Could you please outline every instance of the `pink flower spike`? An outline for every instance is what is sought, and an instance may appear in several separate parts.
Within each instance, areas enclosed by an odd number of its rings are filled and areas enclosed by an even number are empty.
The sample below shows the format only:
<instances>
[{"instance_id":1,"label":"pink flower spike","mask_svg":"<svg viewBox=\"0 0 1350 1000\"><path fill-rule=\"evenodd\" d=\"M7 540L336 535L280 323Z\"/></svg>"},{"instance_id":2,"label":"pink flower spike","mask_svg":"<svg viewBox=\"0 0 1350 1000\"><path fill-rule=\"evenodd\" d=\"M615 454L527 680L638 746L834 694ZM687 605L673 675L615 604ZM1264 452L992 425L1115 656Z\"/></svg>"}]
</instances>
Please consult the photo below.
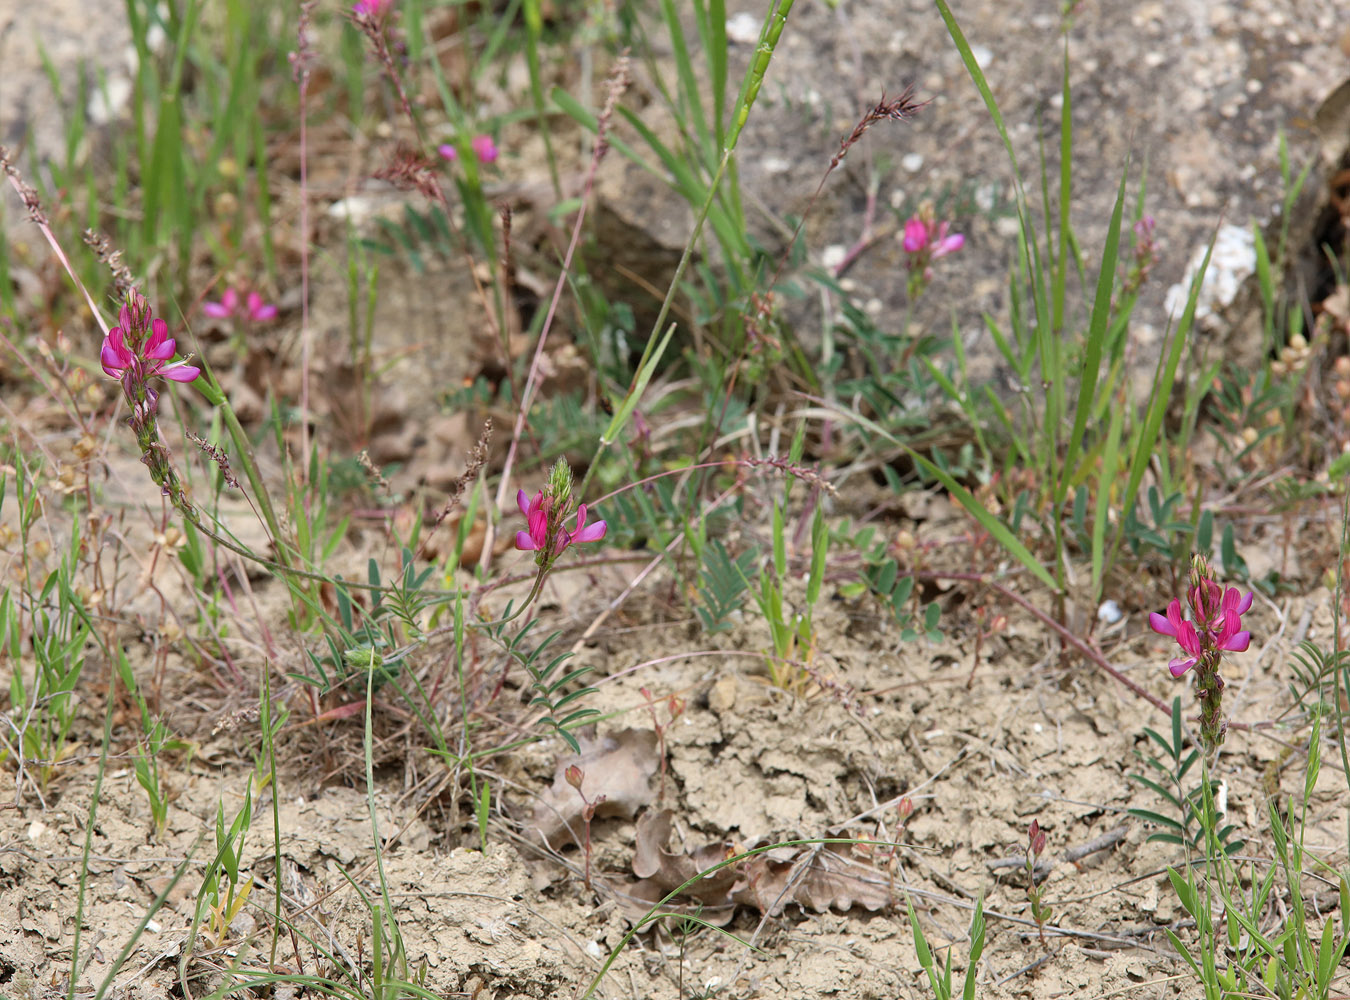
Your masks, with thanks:
<instances>
[{"instance_id":1,"label":"pink flower spike","mask_svg":"<svg viewBox=\"0 0 1350 1000\"><path fill-rule=\"evenodd\" d=\"M607 531L607 522L603 520L597 521L587 527L585 525L587 508L585 504L581 504L578 509L576 531L570 534L568 544L577 544L598 541L604 538Z\"/></svg>"},{"instance_id":2,"label":"pink flower spike","mask_svg":"<svg viewBox=\"0 0 1350 1000\"><path fill-rule=\"evenodd\" d=\"M181 361L166 364L176 351L176 341L168 336L168 325L162 318L154 318L150 323L150 336L135 349L126 344L124 327L115 326L110 329L100 350L100 363L107 376L124 381L129 378L138 384L152 377L159 376L178 382L191 382L200 375L201 369Z\"/></svg>"},{"instance_id":3,"label":"pink flower spike","mask_svg":"<svg viewBox=\"0 0 1350 1000\"><path fill-rule=\"evenodd\" d=\"M453 161L457 160L458 154L456 147L452 144L446 143L438 146L437 151L442 158L448 161Z\"/></svg>"},{"instance_id":4,"label":"pink flower spike","mask_svg":"<svg viewBox=\"0 0 1350 1000\"><path fill-rule=\"evenodd\" d=\"M264 322L275 318L279 312L276 306L264 303L260 294L256 292L250 292L247 298L247 310L250 320L257 322Z\"/></svg>"},{"instance_id":5,"label":"pink flower spike","mask_svg":"<svg viewBox=\"0 0 1350 1000\"><path fill-rule=\"evenodd\" d=\"M471 145L475 154L482 163L491 164L497 160L499 153L494 141L490 135L482 134L474 137L471 141Z\"/></svg>"}]
</instances>

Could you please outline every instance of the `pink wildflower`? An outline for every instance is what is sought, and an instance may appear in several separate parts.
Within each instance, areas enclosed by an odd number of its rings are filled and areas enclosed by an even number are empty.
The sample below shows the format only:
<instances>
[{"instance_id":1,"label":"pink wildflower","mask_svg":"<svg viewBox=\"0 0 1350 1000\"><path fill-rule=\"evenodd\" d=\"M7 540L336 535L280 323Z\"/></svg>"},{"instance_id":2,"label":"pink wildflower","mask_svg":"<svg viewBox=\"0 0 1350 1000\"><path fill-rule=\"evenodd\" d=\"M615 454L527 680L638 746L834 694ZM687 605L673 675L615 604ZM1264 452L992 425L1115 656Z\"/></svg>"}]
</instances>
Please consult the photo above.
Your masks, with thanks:
<instances>
[{"instance_id":1,"label":"pink wildflower","mask_svg":"<svg viewBox=\"0 0 1350 1000\"><path fill-rule=\"evenodd\" d=\"M478 134L470 142L470 146L479 162L486 164L491 164L499 158L499 151L492 137L486 134ZM455 162L458 158L458 149L452 143L445 143L437 146L437 154L446 161Z\"/></svg>"},{"instance_id":2,"label":"pink wildflower","mask_svg":"<svg viewBox=\"0 0 1350 1000\"><path fill-rule=\"evenodd\" d=\"M275 318L278 313L277 306L264 303L260 294L255 291L248 294L246 302L249 319L255 322L264 322Z\"/></svg>"},{"instance_id":3,"label":"pink wildflower","mask_svg":"<svg viewBox=\"0 0 1350 1000\"><path fill-rule=\"evenodd\" d=\"M176 341L168 336L168 325L161 317L151 320L149 337L140 343L145 327L125 304L119 314L120 325L110 328L101 349L100 360L104 371L110 377L125 381L129 373L137 381L142 383L150 377L159 376L178 382L190 382L200 375L200 369L181 361L164 364L175 355Z\"/></svg>"},{"instance_id":4,"label":"pink wildflower","mask_svg":"<svg viewBox=\"0 0 1350 1000\"><path fill-rule=\"evenodd\" d=\"M1179 677L1196 664L1206 649L1221 651L1242 652L1249 648L1251 633L1241 628L1241 615L1251 608L1254 598L1252 593L1242 594L1235 588L1227 588L1219 598L1220 587L1212 581L1205 581L1208 586L1191 587L1188 595L1197 622L1183 620L1180 601L1175 599L1167 606L1166 615L1150 614L1150 627L1157 633L1175 638L1184 655L1169 661L1169 669L1174 677Z\"/></svg>"},{"instance_id":5,"label":"pink wildflower","mask_svg":"<svg viewBox=\"0 0 1350 1000\"><path fill-rule=\"evenodd\" d=\"M523 489L518 491L517 499L518 507L527 520L527 530L516 532L516 546L518 550L548 552L552 558L560 555L568 545L598 541L604 538L607 531L607 522L602 520L586 525L587 506L583 503L577 508L576 530L568 530L560 525L553 527L554 498L542 490L529 500ZM550 532L553 537L550 545Z\"/></svg>"},{"instance_id":6,"label":"pink wildflower","mask_svg":"<svg viewBox=\"0 0 1350 1000\"><path fill-rule=\"evenodd\" d=\"M918 216L913 216L905 223L903 243L904 250L912 255L926 254L926 261L935 260L961 249L964 244L964 236L960 234L949 234L949 223L927 221Z\"/></svg>"},{"instance_id":7,"label":"pink wildflower","mask_svg":"<svg viewBox=\"0 0 1350 1000\"><path fill-rule=\"evenodd\" d=\"M917 213L905 222L901 244L908 257L907 267L910 273L907 290L912 300L920 295L932 277L931 262L954 252L964 247L964 235L949 232L950 224L946 221L936 222L932 205L926 204Z\"/></svg>"},{"instance_id":8,"label":"pink wildflower","mask_svg":"<svg viewBox=\"0 0 1350 1000\"><path fill-rule=\"evenodd\" d=\"M226 319L231 318L241 310L241 300L238 291L231 287L226 289L219 302L205 302L202 307L203 313L211 318ZM277 306L265 303L261 295L255 291L250 291L242 302L242 311L251 322L258 323L269 321L276 318L278 311Z\"/></svg>"},{"instance_id":9,"label":"pink wildflower","mask_svg":"<svg viewBox=\"0 0 1350 1000\"><path fill-rule=\"evenodd\" d=\"M543 550L547 543L548 521L548 511L551 506L551 500L542 490L531 500L527 500L525 492L522 488L518 493L517 500L518 506L527 521L527 531L517 531L516 546L519 550Z\"/></svg>"},{"instance_id":10,"label":"pink wildflower","mask_svg":"<svg viewBox=\"0 0 1350 1000\"><path fill-rule=\"evenodd\" d=\"M1175 638L1184 655L1169 661L1169 672L1179 678L1194 667L1194 684L1200 704L1200 741L1207 754L1213 755L1224 740L1226 724L1222 714L1222 694L1225 683L1219 671L1223 652L1243 652L1249 647L1251 636L1242 626L1241 617L1252 607L1254 596L1251 592L1242 595L1236 588L1221 588L1205 556L1197 554L1192 558L1187 595L1192 620L1182 619L1181 601L1173 599L1164 614L1150 614L1150 626L1155 632Z\"/></svg>"},{"instance_id":11,"label":"pink wildflower","mask_svg":"<svg viewBox=\"0 0 1350 1000\"><path fill-rule=\"evenodd\" d=\"M482 134L474 137L471 141L471 146L481 163L490 164L497 160L499 153L494 141L490 135Z\"/></svg>"},{"instance_id":12,"label":"pink wildflower","mask_svg":"<svg viewBox=\"0 0 1350 1000\"><path fill-rule=\"evenodd\" d=\"M234 288L230 287L224 291L221 301L217 302L210 301L203 303L202 310L208 317L217 318L228 318L233 315L238 305L238 295Z\"/></svg>"}]
</instances>

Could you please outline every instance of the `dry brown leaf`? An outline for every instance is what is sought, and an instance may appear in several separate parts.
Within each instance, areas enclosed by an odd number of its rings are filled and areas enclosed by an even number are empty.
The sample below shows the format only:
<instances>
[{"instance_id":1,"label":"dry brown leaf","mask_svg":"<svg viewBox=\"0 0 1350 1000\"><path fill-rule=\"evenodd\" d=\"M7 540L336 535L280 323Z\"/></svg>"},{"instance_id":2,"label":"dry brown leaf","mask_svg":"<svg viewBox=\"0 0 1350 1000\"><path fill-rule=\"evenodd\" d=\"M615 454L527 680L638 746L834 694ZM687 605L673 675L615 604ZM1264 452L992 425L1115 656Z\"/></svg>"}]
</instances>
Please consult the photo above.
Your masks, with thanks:
<instances>
[{"instance_id":1,"label":"dry brown leaf","mask_svg":"<svg viewBox=\"0 0 1350 1000\"><path fill-rule=\"evenodd\" d=\"M631 819L654 798L649 781L658 771L657 740L653 730L631 728L597 739L580 734L581 754L561 757L556 766L553 783L536 805L531 825L532 836L554 848L570 843L580 843L583 837L582 813L585 806L581 794L565 780L565 772L572 764L580 767L584 775L580 791L593 803L600 795L605 797L595 810L595 818L616 817Z\"/></svg>"},{"instance_id":2,"label":"dry brown leaf","mask_svg":"<svg viewBox=\"0 0 1350 1000\"><path fill-rule=\"evenodd\" d=\"M859 905L872 912L893 903L890 881L885 873L822 844L774 849L714 871L681 893L680 900L696 899L701 917L719 925L729 921L737 905L747 905L776 917L792 902L820 913L828 909L846 910ZM733 856L738 851L728 840L706 845L689 852L669 851L666 846L672 823L670 810L645 813L638 821L633 869L639 881L630 891L634 902L653 904L694 877ZM666 906L673 911L689 910L693 906Z\"/></svg>"}]
</instances>

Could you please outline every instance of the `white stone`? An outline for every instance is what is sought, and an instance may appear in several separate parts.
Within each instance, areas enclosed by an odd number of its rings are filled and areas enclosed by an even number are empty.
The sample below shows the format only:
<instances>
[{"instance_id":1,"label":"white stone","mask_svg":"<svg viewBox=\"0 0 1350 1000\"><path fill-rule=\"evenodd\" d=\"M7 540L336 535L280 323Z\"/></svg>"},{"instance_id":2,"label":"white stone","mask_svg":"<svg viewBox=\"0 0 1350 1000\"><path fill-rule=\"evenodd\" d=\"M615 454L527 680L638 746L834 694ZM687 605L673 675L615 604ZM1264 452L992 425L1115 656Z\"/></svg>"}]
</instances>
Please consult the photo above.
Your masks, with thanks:
<instances>
[{"instance_id":1,"label":"white stone","mask_svg":"<svg viewBox=\"0 0 1350 1000\"><path fill-rule=\"evenodd\" d=\"M108 76L103 85L95 88L87 103L87 114L91 122L97 125L106 125L119 117L127 107L133 92L133 85L130 78L120 73L115 73Z\"/></svg>"},{"instance_id":2,"label":"white stone","mask_svg":"<svg viewBox=\"0 0 1350 1000\"><path fill-rule=\"evenodd\" d=\"M1213 254L1201 283L1197 301L1196 315L1197 319L1212 315L1232 302L1244 281L1254 272L1256 265L1255 239L1251 228L1230 224L1221 226L1215 238ZM1165 307L1174 318L1179 317L1185 306L1192 281L1205 257L1207 245L1195 248L1182 280L1167 291L1164 302Z\"/></svg>"},{"instance_id":3,"label":"white stone","mask_svg":"<svg viewBox=\"0 0 1350 1000\"><path fill-rule=\"evenodd\" d=\"M753 45L758 42L761 25L760 18L748 12L739 12L728 18L726 22L726 31L727 39L734 44L747 45Z\"/></svg>"},{"instance_id":4,"label":"white stone","mask_svg":"<svg viewBox=\"0 0 1350 1000\"><path fill-rule=\"evenodd\" d=\"M821 262L824 267L831 269L836 268L845 258L847 254L847 247L841 244L832 244L825 247L821 254Z\"/></svg>"}]
</instances>

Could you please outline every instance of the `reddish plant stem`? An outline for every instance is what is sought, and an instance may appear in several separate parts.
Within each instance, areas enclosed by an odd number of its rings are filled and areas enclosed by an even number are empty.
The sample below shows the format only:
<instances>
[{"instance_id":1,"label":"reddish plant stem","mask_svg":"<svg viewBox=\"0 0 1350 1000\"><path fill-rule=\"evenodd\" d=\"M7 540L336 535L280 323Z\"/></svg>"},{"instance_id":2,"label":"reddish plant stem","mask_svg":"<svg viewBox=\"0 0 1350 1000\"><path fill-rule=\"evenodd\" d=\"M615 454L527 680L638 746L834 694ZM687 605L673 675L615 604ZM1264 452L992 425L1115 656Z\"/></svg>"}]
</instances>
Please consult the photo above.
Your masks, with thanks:
<instances>
[{"instance_id":1,"label":"reddish plant stem","mask_svg":"<svg viewBox=\"0 0 1350 1000\"><path fill-rule=\"evenodd\" d=\"M1146 690L1112 666L1097 648L1075 634L1024 598L980 573L945 572L914 572L916 580L951 580L978 583L985 585L1024 609L1044 625L1059 635L1066 644L1132 692L1165 714L1171 714L1171 706ZM1272 728L1275 724L1272 720L1253 723L1229 722L1228 729L1251 731Z\"/></svg>"},{"instance_id":2,"label":"reddish plant stem","mask_svg":"<svg viewBox=\"0 0 1350 1000\"><path fill-rule=\"evenodd\" d=\"M1064 642L1129 690L1161 711L1170 713L1170 706L1115 669L1096 648L1070 631L1065 627L1021 596L979 573L920 572L913 575L920 580L957 580L980 583L989 587L1024 609L1043 624L1059 635Z\"/></svg>"}]
</instances>

